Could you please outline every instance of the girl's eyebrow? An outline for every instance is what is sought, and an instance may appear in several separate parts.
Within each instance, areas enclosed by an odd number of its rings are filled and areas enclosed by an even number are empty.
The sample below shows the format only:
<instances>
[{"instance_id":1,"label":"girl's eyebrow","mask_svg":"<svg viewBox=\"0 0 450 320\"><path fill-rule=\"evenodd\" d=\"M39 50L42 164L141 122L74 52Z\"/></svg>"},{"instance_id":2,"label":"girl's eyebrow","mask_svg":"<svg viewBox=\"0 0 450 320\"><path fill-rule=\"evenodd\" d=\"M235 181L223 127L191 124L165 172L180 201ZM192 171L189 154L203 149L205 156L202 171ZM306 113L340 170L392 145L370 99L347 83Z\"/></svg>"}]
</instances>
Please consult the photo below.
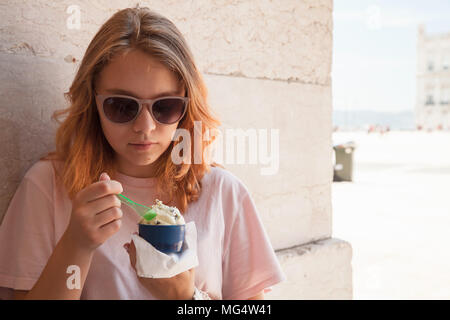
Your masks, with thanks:
<instances>
[{"instance_id":1,"label":"girl's eyebrow","mask_svg":"<svg viewBox=\"0 0 450 320\"><path fill-rule=\"evenodd\" d=\"M139 98L139 96L133 92L122 89L117 88L114 88L110 89L106 89L105 91L115 94L127 95L130 96L134 97ZM179 95L179 92L175 91L167 91L158 94L153 98L156 98L164 96L175 96Z\"/></svg>"}]
</instances>

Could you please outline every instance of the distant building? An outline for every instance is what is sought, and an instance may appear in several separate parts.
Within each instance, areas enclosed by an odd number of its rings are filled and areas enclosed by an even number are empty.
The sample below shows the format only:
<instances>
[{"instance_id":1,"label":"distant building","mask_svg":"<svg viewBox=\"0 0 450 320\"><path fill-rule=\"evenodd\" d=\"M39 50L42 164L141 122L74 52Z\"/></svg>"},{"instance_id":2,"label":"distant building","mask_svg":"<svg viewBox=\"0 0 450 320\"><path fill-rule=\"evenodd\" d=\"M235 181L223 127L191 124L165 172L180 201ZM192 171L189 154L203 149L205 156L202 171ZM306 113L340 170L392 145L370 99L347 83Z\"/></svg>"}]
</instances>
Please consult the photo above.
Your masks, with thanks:
<instances>
[{"instance_id":1,"label":"distant building","mask_svg":"<svg viewBox=\"0 0 450 320\"><path fill-rule=\"evenodd\" d=\"M422 24L418 29L417 54L417 91L415 115L415 119L416 127L420 127L424 129L439 129L450 130L450 33L432 35L426 34L425 28Z\"/></svg>"}]
</instances>

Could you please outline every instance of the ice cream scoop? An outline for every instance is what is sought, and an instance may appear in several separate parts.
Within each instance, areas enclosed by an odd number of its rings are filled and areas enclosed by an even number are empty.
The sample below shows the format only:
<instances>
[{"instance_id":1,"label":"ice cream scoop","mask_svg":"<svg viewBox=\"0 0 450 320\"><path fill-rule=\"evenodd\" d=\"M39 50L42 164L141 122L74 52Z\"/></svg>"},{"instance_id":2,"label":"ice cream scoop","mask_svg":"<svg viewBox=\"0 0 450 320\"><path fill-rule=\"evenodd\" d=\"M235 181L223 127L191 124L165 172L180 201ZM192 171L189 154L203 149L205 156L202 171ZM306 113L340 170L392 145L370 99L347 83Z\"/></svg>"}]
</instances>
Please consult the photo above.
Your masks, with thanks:
<instances>
[{"instance_id":1,"label":"ice cream scoop","mask_svg":"<svg viewBox=\"0 0 450 320\"><path fill-rule=\"evenodd\" d=\"M184 225L185 221L178 208L165 205L160 200L156 199L154 204L151 208L152 212L156 213L155 217L151 219L145 219L145 218L140 221L141 224L160 225Z\"/></svg>"}]
</instances>

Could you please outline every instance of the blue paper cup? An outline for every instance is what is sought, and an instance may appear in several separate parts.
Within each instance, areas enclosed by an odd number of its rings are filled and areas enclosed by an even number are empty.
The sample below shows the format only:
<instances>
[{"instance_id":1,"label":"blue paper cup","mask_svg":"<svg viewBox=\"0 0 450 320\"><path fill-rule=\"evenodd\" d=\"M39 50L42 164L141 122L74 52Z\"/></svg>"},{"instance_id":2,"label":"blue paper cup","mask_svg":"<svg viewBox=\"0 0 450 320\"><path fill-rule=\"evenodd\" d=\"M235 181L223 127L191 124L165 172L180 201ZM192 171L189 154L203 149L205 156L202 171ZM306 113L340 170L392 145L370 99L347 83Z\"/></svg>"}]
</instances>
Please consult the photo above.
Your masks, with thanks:
<instances>
[{"instance_id":1,"label":"blue paper cup","mask_svg":"<svg viewBox=\"0 0 450 320\"><path fill-rule=\"evenodd\" d=\"M139 224L139 236L143 238L158 250L166 254L171 253L178 253L181 251L185 237L185 225L153 225Z\"/></svg>"}]
</instances>

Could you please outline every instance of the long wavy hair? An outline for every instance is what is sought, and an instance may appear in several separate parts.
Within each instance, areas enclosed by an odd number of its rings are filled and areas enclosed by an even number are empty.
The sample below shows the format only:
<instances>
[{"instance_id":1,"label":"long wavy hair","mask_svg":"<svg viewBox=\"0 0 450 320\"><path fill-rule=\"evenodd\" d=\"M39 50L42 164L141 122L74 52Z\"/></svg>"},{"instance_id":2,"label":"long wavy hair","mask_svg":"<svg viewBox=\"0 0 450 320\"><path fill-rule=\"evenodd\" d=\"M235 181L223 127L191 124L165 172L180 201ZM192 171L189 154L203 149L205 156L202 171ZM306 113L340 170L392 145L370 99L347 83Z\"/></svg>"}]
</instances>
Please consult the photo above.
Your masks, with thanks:
<instances>
[{"instance_id":1,"label":"long wavy hair","mask_svg":"<svg viewBox=\"0 0 450 320\"><path fill-rule=\"evenodd\" d=\"M166 151L156 160L158 169L156 173L158 190L168 196L169 202L177 205L181 212L185 212L189 203L198 199L201 191L201 178L211 167L219 164L209 162L203 151L214 141L214 137L206 141L202 138L206 130L216 130L221 123L212 113L207 101L207 89L203 79L195 64L193 56L183 36L174 24L163 16L147 8L136 7L120 10L103 24L88 46L69 91L63 94L70 104L68 108L54 111L52 119L59 123L55 139L56 150L48 153L39 160L54 160L61 161L59 169L54 161L52 163L58 178L63 184L71 201L80 190L97 181L102 172L107 172L113 180L117 169L114 151L104 136L96 106L94 88L96 78L105 66L117 55L136 49L144 51L162 63L177 76L186 89L189 102L186 114L178 124L178 128L183 128L189 131L192 143L190 163L174 164L171 158L171 151L179 141L172 141ZM202 145L202 161L198 164L194 163L194 144ZM202 133L194 135L194 121L201 121ZM59 119L67 114L63 122Z\"/></svg>"}]
</instances>

